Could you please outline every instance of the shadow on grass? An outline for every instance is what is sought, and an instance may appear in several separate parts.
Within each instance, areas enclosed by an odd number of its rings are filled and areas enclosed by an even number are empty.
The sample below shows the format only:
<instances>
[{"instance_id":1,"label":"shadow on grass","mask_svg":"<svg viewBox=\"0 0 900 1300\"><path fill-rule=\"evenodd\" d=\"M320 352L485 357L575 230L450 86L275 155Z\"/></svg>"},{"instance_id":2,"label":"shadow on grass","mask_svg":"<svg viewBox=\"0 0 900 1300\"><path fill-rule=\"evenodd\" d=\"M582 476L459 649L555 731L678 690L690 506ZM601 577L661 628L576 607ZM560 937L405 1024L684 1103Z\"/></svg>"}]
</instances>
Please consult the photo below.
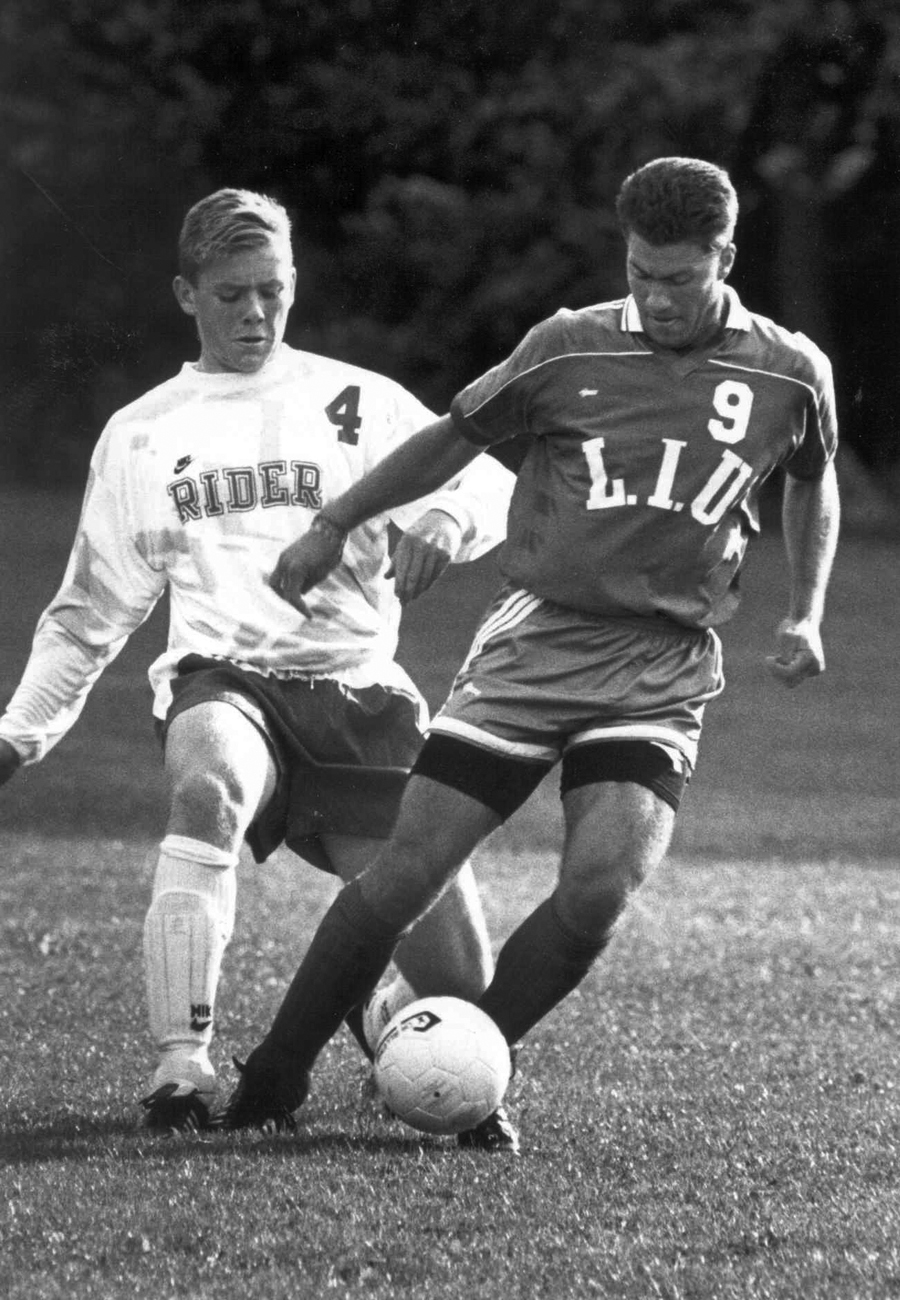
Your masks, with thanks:
<instances>
[{"instance_id":1,"label":"shadow on grass","mask_svg":"<svg viewBox=\"0 0 900 1300\"><path fill-rule=\"evenodd\" d=\"M184 1162L186 1156L210 1162L239 1156L243 1159L293 1159L307 1155L352 1154L422 1157L439 1157L458 1150L455 1140L432 1138L412 1134L338 1131L307 1133L302 1128L295 1133L272 1136L250 1133L229 1134L213 1132L159 1136L126 1119L102 1120L90 1116L72 1115L35 1127L24 1114L11 1114L0 1136L0 1160L6 1167L24 1167L52 1162L77 1163L96 1159L99 1151L114 1152L118 1161Z\"/></svg>"}]
</instances>

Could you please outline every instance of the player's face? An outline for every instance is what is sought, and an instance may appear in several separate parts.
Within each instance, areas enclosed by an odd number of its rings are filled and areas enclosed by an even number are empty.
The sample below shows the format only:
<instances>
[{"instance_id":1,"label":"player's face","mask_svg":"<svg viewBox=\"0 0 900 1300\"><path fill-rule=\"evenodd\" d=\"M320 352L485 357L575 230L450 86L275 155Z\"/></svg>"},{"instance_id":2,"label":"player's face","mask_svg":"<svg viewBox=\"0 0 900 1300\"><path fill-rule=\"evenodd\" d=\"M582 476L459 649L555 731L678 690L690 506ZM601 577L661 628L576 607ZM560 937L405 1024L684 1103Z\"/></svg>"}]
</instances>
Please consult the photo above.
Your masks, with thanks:
<instances>
[{"instance_id":1,"label":"player's face","mask_svg":"<svg viewBox=\"0 0 900 1300\"><path fill-rule=\"evenodd\" d=\"M693 244L683 243L654 246L632 233L627 242L627 275L629 287L637 306L645 333L659 347L682 350L701 346L715 334L721 323L724 304L724 281L734 261L734 247L731 243L721 250L709 252Z\"/></svg>"},{"instance_id":2,"label":"player's face","mask_svg":"<svg viewBox=\"0 0 900 1300\"><path fill-rule=\"evenodd\" d=\"M200 271L194 284L179 276L174 283L175 294L183 310L195 318L201 346L199 365L203 371L254 373L266 364L282 341L290 308L293 303L296 275L289 250L279 243L273 242L246 250L212 263Z\"/></svg>"}]
</instances>

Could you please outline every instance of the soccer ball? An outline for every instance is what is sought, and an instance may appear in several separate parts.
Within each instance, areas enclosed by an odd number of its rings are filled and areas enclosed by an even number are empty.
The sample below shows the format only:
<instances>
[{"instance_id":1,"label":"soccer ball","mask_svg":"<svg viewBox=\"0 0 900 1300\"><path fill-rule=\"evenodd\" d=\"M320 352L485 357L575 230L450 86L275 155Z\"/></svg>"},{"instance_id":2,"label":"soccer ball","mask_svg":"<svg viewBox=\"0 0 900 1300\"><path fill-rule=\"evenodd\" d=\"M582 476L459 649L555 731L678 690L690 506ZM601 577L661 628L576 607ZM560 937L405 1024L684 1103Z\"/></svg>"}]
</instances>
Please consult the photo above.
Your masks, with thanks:
<instances>
[{"instance_id":1,"label":"soccer ball","mask_svg":"<svg viewBox=\"0 0 900 1300\"><path fill-rule=\"evenodd\" d=\"M364 1005L362 1018L364 1035L373 1055L384 1031L391 1019L402 1009L417 999L417 995L410 985L401 975L397 975L392 981L377 988Z\"/></svg>"},{"instance_id":2,"label":"soccer ball","mask_svg":"<svg viewBox=\"0 0 900 1300\"><path fill-rule=\"evenodd\" d=\"M507 1089L511 1070L510 1053L505 1038L492 1020L474 1004L454 997L427 997L411 1003L396 1014L383 1031L375 1051L374 1076L379 1093L392 1114L416 1130L445 1136L474 1128L498 1107Z\"/></svg>"}]
</instances>

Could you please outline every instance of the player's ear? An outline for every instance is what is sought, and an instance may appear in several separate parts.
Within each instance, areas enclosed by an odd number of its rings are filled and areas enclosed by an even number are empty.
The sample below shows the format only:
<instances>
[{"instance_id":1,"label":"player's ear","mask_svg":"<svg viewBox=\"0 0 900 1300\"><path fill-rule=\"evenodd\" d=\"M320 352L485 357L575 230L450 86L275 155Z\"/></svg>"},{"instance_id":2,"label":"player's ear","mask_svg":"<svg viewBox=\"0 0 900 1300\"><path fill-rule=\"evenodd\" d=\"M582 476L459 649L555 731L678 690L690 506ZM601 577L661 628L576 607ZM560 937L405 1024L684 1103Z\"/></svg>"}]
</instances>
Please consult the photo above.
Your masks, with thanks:
<instances>
[{"instance_id":1,"label":"player's ear","mask_svg":"<svg viewBox=\"0 0 900 1300\"><path fill-rule=\"evenodd\" d=\"M191 316L196 316L197 310L194 295L194 286L184 277L178 274L173 281L173 292L182 311Z\"/></svg>"},{"instance_id":2,"label":"player's ear","mask_svg":"<svg viewBox=\"0 0 900 1300\"><path fill-rule=\"evenodd\" d=\"M292 306L294 302L297 283L297 274L296 267L292 265L288 296L288 306Z\"/></svg>"},{"instance_id":3,"label":"player's ear","mask_svg":"<svg viewBox=\"0 0 900 1300\"><path fill-rule=\"evenodd\" d=\"M734 264L736 253L736 249L735 244L730 242L721 250L719 264L719 278L726 279Z\"/></svg>"}]
</instances>

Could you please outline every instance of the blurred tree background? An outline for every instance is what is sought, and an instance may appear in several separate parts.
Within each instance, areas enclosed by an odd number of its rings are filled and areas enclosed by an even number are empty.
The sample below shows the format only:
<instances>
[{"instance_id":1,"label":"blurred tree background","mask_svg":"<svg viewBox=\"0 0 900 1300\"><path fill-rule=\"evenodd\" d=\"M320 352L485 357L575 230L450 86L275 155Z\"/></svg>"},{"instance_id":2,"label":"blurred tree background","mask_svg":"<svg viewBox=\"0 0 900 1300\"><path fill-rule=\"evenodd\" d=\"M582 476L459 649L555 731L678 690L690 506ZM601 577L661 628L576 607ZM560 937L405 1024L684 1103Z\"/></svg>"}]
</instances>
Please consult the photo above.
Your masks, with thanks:
<instances>
[{"instance_id":1,"label":"blurred tree background","mask_svg":"<svg viewBox=\"0 0 900 1300\"><path fill-rule=\"evenodd\" d=\"M109 413L195 355L191 328L171 297L175 239L186 206L223 184L261 189L282 199L294 218L300 283L288 341L388 372L441 411L457 387L501 358L530 324L562 305L577 306L623 293L623 247L612 216L615 191L626 172L659 154L698 154L729 167L743 199L734 282L749 306L811 335L833 358L852 479L900 496L900 11L896 0L522 0L508 6L465 0L66 0L6 0L1 12L3 370L0 387L3 476L48 483L81 482L91 447Z\"/></svg>"}]
</instances>

